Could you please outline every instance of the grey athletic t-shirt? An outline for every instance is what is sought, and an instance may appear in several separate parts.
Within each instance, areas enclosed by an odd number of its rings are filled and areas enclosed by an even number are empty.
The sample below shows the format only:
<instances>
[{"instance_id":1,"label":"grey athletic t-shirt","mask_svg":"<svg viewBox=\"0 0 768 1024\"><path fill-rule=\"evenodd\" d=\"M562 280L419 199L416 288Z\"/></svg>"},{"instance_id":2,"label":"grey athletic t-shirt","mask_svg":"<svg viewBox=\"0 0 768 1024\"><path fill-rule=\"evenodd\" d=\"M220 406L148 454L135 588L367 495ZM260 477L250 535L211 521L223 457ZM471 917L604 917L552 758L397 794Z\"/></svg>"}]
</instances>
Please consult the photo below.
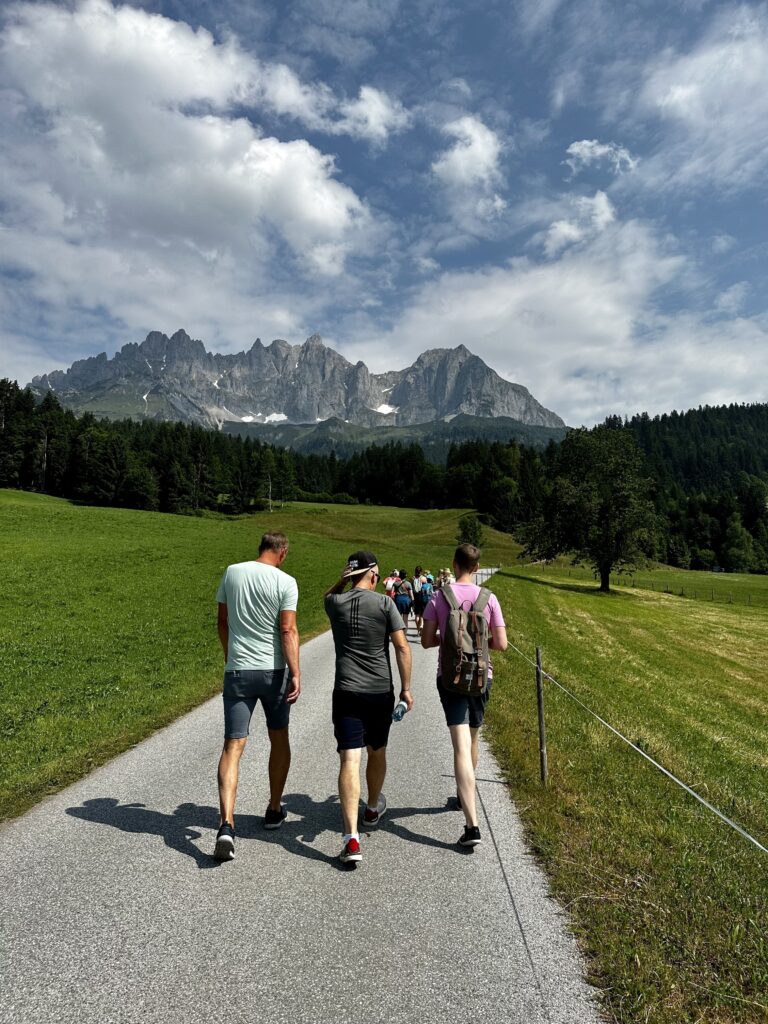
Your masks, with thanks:
<instances>
[{"instance_id":1,"label":"grey athletic t-shirt","mask_svg":"<svg viewBox=\"0 0 768 1024\"><path fill-rule=\"evenodd\" d=\"M373 591L355 588L345 593L325 596L325 609L329 618L334 639L336 655L335 689L364 693L389 692L392 688L392 675L389 653L389 638L391 634L405 628L402 618L391 599Z\"/></svg>"}]
</instances>

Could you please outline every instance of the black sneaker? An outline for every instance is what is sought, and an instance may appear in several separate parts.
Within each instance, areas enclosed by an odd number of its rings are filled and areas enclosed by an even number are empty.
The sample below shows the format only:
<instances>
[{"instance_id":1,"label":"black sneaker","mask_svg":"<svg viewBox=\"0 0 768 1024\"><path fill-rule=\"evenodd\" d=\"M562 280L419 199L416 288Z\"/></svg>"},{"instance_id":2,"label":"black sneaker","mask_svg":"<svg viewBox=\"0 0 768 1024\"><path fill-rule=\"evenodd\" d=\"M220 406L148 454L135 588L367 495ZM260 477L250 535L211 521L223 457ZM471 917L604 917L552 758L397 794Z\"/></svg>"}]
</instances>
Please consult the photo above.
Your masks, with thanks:
<instances>
[{"instance_id":1,"label":"black sneaker","mask_svg":"<svg viewBox=\"0 0 768 1024\"><path fill-rule=\"evenodd\" d=\"M234 840L235 836L234 827L230 823L225 822L220 827L217 834L214 855L215 860L226 861L234 859L235 853L235 845Z\"/></svg>"},{"instance_id":2,"label":"black sneaker","mask_svg":"<svg viewBox=\"0 0 768 1024\"><path fill-rule=\"evenodd\" d=\"M458 844L464 847L473 847L477 845L481 842L481 837L479 828L476 826L471 826L465 825L464 831L462 835L458 840Z\"/></svg>"},{"instance_id":3,"label":"black sneaker","mask_svg":"<svg viewBox=\"0 0 768 1024\"><path fill-rule=\"evenodd\" d=\"M287 817L286 805L281 803L279 811L268 807L266 811L263 824L265 829L274 830L280 827Z\"/></svg>"}]
</instances>

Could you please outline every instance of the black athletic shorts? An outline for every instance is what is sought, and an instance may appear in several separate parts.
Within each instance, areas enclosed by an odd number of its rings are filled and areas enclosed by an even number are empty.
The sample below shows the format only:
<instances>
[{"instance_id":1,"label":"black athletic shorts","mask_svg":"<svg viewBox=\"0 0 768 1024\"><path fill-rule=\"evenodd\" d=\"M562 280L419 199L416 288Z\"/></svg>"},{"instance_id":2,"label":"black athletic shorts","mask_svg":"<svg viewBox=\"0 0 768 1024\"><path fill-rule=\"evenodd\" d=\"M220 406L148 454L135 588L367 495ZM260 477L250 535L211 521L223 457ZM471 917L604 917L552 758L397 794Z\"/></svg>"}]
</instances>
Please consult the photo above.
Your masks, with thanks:
<instances>
[{"instance_id":1,"label":"black athletic shorts","mask_svg":"<svg viewBox=\"0 0 768 1024\"><path fill-rule=\"evenodd\" d=\"M393 690L377 693L364 693L335 689L332 698L332 718L338 751L361 748L367 746L377 750L387 745L395 701Z\"/></svg>"}]
</instances>

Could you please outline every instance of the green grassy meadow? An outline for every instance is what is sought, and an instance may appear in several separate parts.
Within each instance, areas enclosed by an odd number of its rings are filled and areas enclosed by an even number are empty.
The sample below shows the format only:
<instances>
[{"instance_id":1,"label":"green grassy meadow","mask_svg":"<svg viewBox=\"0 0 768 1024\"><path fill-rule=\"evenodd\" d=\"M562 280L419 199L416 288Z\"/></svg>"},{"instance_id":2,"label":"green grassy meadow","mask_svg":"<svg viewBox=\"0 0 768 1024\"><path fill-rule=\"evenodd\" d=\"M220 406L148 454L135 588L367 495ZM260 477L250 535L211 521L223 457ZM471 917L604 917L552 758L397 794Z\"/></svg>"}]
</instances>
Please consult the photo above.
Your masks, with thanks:
<instances>
[{"instance_id":1,"label":"green grassy meadow","mask_svg":"<svg viewBox=\"0 0 768 1024\"><path fill-rule=\"evenodd\" d=\"M0 818L13 816L216 693L221 685L222 657L215 630L215 591L226 564L255 557L259 538L266 529L284 529L292 543L285 567L300 582L299 627L304 640L326 628L321 594L336 580L350 551L364 546L376 552L386 572L395 565L412 570L417 561L436 569L449 562L455 542L457 511L428 512L368 506L293 505L251 517L188 517L78 506L42 495L0 490L0 562L4 584L0 596ZM510 565L518 551L509 537L489 532L487 557Z\"/></svg>"},{"instance_id":2,"label":"green grassy meadow","mask_svg":"<svg viewBox=\"0 0 768 1024\"><path fill-rule=\"evenodd\" d=\"M755 1022L768 1020L768 856L731 830L548 682L546 698L550 784L546 792L540 785L534 669L513 651L496 658L495 694L490 706L490 738L525 821L532 844L551 875L556 896L569 911L613 1019L623 1022ZM701 574L660 572L653 590L627 586L607 595L563 566L513 568L490 581L506 611L510 640L533 660L536 645L542 646L544 669L639 746L768 847L768 579L728 576L723 584L740 593L753 592L753 605L691 600L678 595ZM660 592L666 585L677 585L677 595Z\"/></svg>"}]
</instances>

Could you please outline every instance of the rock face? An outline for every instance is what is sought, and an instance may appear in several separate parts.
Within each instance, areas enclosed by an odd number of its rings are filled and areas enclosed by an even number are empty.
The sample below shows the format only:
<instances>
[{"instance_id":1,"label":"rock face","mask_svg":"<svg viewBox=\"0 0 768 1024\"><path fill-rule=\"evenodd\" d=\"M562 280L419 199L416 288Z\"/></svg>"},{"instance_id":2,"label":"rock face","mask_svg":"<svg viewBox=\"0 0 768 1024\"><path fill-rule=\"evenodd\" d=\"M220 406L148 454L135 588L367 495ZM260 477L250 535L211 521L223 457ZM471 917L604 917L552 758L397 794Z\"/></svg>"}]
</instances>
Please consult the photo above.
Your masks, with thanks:
<instances>
[{"instance_id":1,"label":"rock face","mask_svg":"<svg viewBox=\"0 0 768 1024\"><path fill-rule=\"evenodd\" d=\"M30 387L40 396L51 390L71 409L111 418L150 418L182 421L220 427L224 422L255 423L315 423L334 417L362 426L409 425L450 418L463 414L485 417L507 416L526 424L548 427L564 427L560 417L541 406L523 386L506 381L463 345L453 349L435 349L423 353L409 369L375 375L361 361L353 365L314 335L298 346L279 339L264 347L258 338L249 351L231 355L208 353L202 343L180 330L170 337L152 331L141 344L128 343L110 360L103 354L75 362L67 371L57 371L34 378Z\"/></svg>"}]
</instances>

